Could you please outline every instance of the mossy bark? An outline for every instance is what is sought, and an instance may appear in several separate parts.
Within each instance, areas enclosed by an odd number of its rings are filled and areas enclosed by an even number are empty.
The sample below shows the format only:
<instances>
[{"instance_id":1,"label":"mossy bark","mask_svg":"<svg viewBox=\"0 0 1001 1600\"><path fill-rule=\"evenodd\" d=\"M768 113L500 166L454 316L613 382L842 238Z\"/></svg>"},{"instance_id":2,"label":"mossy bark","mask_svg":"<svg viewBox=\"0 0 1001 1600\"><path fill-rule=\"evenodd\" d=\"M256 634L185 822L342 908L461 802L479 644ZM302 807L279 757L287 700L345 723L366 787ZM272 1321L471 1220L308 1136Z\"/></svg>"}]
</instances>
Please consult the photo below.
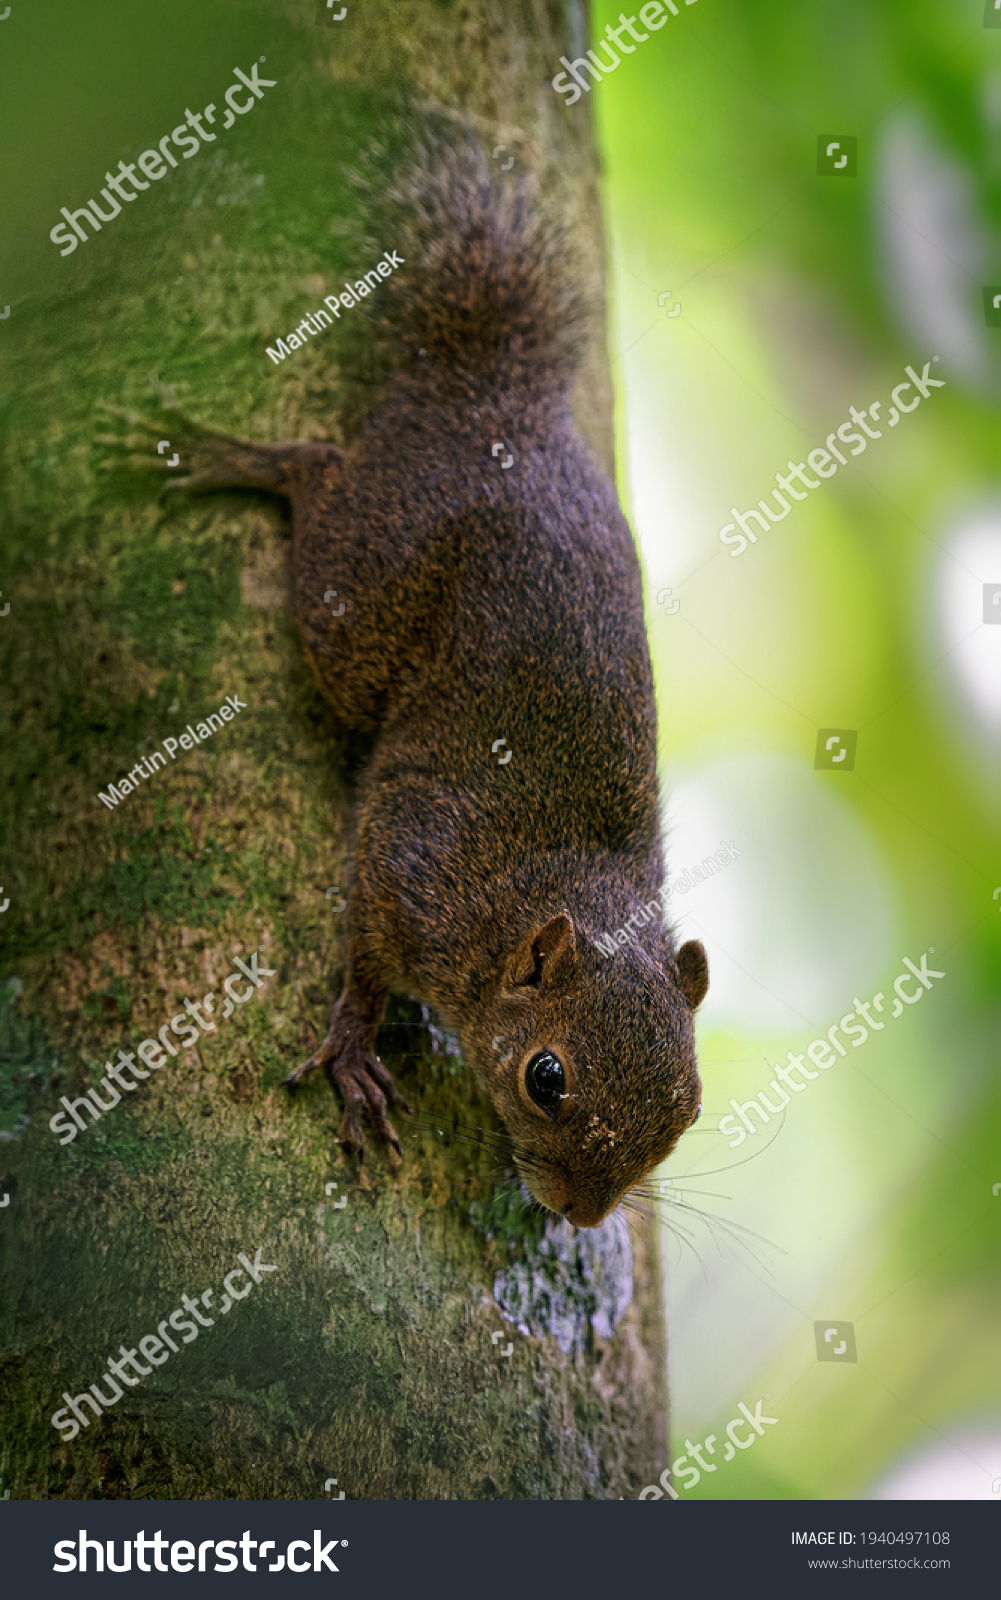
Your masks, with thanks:
<instances>
[{"instance_id":1,"label":"mossy bark","mask_svg":"<svg viewBox=\"0 0 1001 1600\"><path fill-rule=\"evenodd\" d=\"M0 1125L3 1376L1 1483L15 1497L320 1498L331 1477L349 1498L615 1498L634 1495L663 1465L663 1331L656 1240L642 1225L632 1229L632 1301L621 1237L611 1267L512 1202L512 1175L488 1148L399 1121L404 1163L371 1144L362 1167L337 1147L338 1108L323 1081L288 1100L278 1080L313 1048L340 983L339 894L346 849L346 761L304 667L287 608L288 522L280 505L247 495L159 504L149 476L103 477L92 441L98 399L151 411L153 370L186 409L246 435L345 439L371 381L362 335L336 331L275 371L263 348L363 261L367 192L344 181L344 159L391 173L414 113L459 118L539 174L545 200L572 216L600 305L603 255L595 154L583 105L571 121L548 83L580 10L554 4L372 0L338 31L316 26L314 4L290 4L272 32L296 67L280 127L244 151L269 175L265 200L245 173L204 168L207 199L230 196L223 226L182 171L176 213L137 219L131 239L84 263L72 311L54 297L14 354L24 404L6 422L12 613L2 635L7 806L3 826ZM425 1115L498 1134L490 1104L418 1006L395 1005L380 1038L381 1056ZM100 1083L103 1065L210 991L218 1025L63 1147L47 1125L60 1100ZM135 1346L183 1302L212 1287L204 1328L146 1379L66 1444L49 1422L62 1396L103 1380L107 1357ZM233 694L247 703L231 723L148 779L110 813L97 792ZM611 469L611 396L600 316L577 391L579 427L607 471ZM228 1018L220 1015L223 979L254 951L274 975ZM223 1313L224 1277L259 1249L276 1270ZM311 201L295 196L307 142L317 149Z\"/></svg>"}]
</instances>

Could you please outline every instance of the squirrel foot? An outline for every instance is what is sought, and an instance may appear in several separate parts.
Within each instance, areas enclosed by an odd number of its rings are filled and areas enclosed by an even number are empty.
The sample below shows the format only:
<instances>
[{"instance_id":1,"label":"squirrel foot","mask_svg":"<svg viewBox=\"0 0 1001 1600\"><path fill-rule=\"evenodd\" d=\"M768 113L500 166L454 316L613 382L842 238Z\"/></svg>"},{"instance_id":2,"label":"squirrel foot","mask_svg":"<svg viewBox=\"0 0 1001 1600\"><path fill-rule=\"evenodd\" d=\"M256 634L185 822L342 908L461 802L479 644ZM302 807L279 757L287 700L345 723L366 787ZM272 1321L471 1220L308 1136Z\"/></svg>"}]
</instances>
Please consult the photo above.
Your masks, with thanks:
<instances>
[{"instance_id":1,"label":"squirrel foot","mask_svg":"<svg viewBox=\"0 0 1001 1600\"><path fill-rule=\"evenodd\" d=\"M161 497L173 490L194 491L233 488L251 488L283 494L289 493L289 470L293 462L339 460L341 453L332 443L272 443L242 440L222 433L186 416L176 406L164 404L160 418L154 420L134 411L98 401L99 409L125 424L130 433L95 435L95 442L112 447L113 453L100 464L108 472L146 470L164 473L182 466L185 475L166 479Z\"/></svg>"},{"instance_id":2,"label":"squirrel foot","mask_svg":"<svg viewBox=\"0 0 1001 1600\"><path fill-rule=\"evenodd\" d=\"M367 1103L377 1138L394 1148L398 1156L403 1157L400 1142L387 1113L387 1106L399 1106L410 1114L413 1109L398 1092L392 1075L373 1052L361 1049L354 1041L344 1039L335 1025L311 1058L288 1074L283 1083L293 1091L309 1073L322 1066L332 1088L338 1092L345 1107L339 1138L346 1150L362 1155L364 1146L361 1114Z\"/></svg>"},{"instance_id":3,"label":"squirrel foot","mask_svg":"<svg viewBox=\"0 0 1001 1600\"><path fill-rule=\"evenodd\" d=\"M185 415L176 407L164 404L160 419L152 419L139 412L98 401L99 410L125 424L130 431L124 434L98 434L94 442L112 447L113 453L101 461L101 469L108 472L147 470L165 474L182 464L189 469L185 476L168 478L163 490L197 488L200 475L197 470L192 473L193 456L199 456L198 466L205 466L225 448L241 445L241 441L220 433ZM169 455L156 449L165 431L171 434Z\"/></svg>"}]
</instances>

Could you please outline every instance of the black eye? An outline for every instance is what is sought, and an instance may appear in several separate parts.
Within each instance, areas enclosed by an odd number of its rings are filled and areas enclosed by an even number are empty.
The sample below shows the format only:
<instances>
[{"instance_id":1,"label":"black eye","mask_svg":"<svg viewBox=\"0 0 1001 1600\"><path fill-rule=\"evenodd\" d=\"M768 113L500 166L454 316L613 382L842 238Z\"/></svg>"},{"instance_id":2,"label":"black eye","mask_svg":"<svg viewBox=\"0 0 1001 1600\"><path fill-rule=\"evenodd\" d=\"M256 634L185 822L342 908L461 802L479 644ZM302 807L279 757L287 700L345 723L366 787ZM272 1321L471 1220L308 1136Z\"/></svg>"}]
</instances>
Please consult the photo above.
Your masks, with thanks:
<instances>
[{"instance_id":1,"label":"black eye","mask_svg":"<svg viewBox=\"0 0 1001 1600\"><path fill-rule=\"evenodd\" d=\"M565 1075L562 1065L556 1056L546 1050L535 1056L530 1062L526 1070L525 1081L528 1092L537 1105L551 1115L555 1114L565 1093Z\"/></svg>"},{"instance_id":2,"label":"black eye","mask_svg":"<svg viewBox=\"0 0 1001 1600\"><path fill-rule=\"evenodd\" d=\"M702 1111L702 1104L700 1103L690 1126L693 1126L700 1118Z\"/></svg>"}]
</instances>

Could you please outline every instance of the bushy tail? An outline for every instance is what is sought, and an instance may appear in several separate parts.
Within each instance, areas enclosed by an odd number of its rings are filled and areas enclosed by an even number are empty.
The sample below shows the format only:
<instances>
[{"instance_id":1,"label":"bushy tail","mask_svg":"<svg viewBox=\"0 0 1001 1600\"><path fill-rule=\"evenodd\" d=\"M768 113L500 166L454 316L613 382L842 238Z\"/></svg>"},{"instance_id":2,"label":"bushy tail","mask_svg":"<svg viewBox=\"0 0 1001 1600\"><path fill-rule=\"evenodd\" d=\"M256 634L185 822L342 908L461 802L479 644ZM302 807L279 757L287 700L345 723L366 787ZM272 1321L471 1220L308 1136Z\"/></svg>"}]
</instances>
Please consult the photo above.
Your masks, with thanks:
<instances>
[{"instance_id":1,"label":"bushy tail","mask_svg":"<svg viewBox=\"0 0 1001 1600\"><path fill-rule=\"evenodd\" d=\"M490 166L484 153L468 139L456 145L438 140L430 147L422 147L415 163L395 180L390 196L398 209L406 265L390 281L380 320L396 341L397 359L440 358L451 371L474 378L490 374L528 384L532 389L567 387L583 347L588 310L566 230L542 213L531 178L504 179Z\"/></svg>"}]
</instances>

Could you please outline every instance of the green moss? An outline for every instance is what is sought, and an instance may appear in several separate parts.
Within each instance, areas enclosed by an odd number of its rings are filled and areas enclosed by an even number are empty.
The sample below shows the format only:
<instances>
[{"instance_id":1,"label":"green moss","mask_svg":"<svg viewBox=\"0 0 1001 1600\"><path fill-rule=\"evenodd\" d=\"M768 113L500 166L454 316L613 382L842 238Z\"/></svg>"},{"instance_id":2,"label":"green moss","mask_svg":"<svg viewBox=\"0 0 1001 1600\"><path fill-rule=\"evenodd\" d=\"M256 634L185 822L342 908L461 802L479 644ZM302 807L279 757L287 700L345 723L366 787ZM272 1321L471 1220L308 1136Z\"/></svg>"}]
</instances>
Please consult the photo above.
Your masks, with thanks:
<instances>
[{"instance_id":1,"label":"green moss","mask_svg":"<svg viewBox=\"0 0 1001 1600\"><path fill-rule=\"evenodd\" d=\"M47 1088L55 1061L51 1045L44 1029L35 1018L22 1015L19 1006L20 984L15 978L0 986L0 1132L13 1134L27 1111L32 1091Z\"/></svg>"},{"instance_id":2,"label":"green moss","mask_svg":"<svg viewBox=\"0 0 1001 1600\"><path fill-rule=\"evenodd\" d=\"M512 1256L535 1251L544 1233L545 1215L536 1204L525 1201L518 1183L512 1178L494 1188L489 1200L485 1205L474 1199L470 1202L468 1214L473 1229L488 1240L496 1240L508 1249Z\"/></svg>"},{"instance_id":3,"label":"green moss","mask_svg":"<svg viewBox=\"0 0 1001 1600\"><path fill-rule=\"evenodd\" d=\"M81 862L74 877L41 910L39 926L21 940L12 939L12 954L44 951L77 950L89 943L100 929L134 930L151 918L166 926L218 922L222 914L239 903L237 897L219 881L220 856L224 854L211 839L199 847L176 807L168 817L163 795L157 802L158 817L154 825L133 834L125 825L109 822L105 842L112 860L88 876ZM128 1017L131 1008L130 987L114 976L93 989L83 1002L87 1016L108 1015L103 1000L110 1000L120 1017ZM240 877L240 862L225 861L227 872Z\"/></svg>"},{"instance_id":4,"label":"green moss","mask_svg":"<svg viewBox=\"0 0 1001 1600\"><path fill-rule=\"evenodd\" d=\"M181 669L194 678L207 676L212 660L211 650L221 624L235 622L241 605L239 575L242 558L241 540L214 527L207 533L180 534L162 529L154 540L139 542L125 550L118 561L112 617L117 613L124 631L133 638L142 657L163 668Z\"/></svg>"}]
</instances>

